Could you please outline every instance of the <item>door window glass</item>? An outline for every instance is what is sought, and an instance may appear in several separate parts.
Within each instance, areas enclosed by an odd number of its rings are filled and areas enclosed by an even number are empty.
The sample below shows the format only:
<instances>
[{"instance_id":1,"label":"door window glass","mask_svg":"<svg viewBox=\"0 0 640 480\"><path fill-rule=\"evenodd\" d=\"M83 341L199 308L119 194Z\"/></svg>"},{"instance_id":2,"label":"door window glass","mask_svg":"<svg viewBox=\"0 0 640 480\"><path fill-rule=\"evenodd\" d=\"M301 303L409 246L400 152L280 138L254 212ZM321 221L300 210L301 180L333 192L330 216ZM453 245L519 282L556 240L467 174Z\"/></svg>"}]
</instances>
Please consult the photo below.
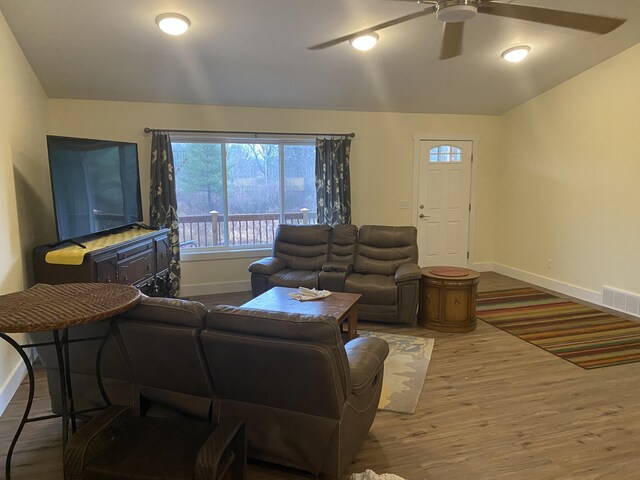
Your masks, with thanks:
<instances>
[{"instance_id":1,"label":"door window glass","mask_svg":"<svg viewBox=\"0 0 640 480\"><path fill-rule=\"evenodd\" d=\"M429 152L429 163L458 163L462 161L461 152L460 148L452 145L442 145L431 148Z\"/></svg>"}]
</instances>

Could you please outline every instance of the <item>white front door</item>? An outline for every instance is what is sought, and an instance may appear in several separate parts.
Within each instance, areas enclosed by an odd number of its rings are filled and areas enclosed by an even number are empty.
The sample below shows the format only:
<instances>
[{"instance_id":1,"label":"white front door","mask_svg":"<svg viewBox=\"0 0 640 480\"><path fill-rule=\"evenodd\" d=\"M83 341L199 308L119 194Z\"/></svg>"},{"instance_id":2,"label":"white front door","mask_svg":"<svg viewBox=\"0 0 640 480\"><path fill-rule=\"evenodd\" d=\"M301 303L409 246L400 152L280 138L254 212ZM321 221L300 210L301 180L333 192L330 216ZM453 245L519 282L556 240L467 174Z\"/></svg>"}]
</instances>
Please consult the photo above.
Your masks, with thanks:
<instances>
[{"instance_id":1,"label":"white front door","mask_svg":"<svg viewBox=\"0 0 640 480\"><path fill-rule=\"evenodd\" d=\"M429 141L421 140L419 148L419 171L417 215L418 242L421 266L432 266L436 265L466 267L468 260L471 172L473 141Z\"/></svg>"}]
</instances>

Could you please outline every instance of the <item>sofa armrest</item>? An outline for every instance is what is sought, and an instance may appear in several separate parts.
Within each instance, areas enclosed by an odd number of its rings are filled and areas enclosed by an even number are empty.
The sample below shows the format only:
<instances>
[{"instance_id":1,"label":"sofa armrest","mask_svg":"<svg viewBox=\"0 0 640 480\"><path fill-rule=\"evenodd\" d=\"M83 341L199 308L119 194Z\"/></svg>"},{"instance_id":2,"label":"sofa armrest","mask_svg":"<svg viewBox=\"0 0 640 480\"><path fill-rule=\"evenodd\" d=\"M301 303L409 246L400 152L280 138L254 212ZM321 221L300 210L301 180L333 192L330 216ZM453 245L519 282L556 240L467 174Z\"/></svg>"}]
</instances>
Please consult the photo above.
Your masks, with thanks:
<instances>
[{"instance_id":1,"label":"sofa armrest","mask_svg":"<svg viewBox=\"0 0 640 480\"><path fill-rule=\"evenodd\" d=\"M380 338L372 337L359 337L347 343L345 346L347 357L349 361L351 382L352 386L352 393L359 394L368 388L376 379L376 377L381 369L389 351L388 343Z\"/></svg>"},{"instance_id":2,"label":"sofa armrest","mask_svg":"<svg viewBox=\"0 0 640 480\"><path fill-rule=\"evenodd\" d=\"M347 274L351 273L353 269L353 265L349 263L341 262L327 262L322 267L322 271L327 272L332 272L347 273Z\"/></svg>"},{"instance_id":3,"label":"sofa armrest","mask_svg":"<svg viewBox=\"0 0 640 480\"><path fill-rule=\"evenodd\" d=\"M400 266L397 270L395 274L395 283L406 282L404 281L420 280L421 276L421 271L420 267L416 264L411 263L407 263Z\"/></svg>"},{"instance_id":4,"label":"sofa armrest","mask_svg":"<svg viewBox=\"0 0 640 480\"><path fill-rule=\"evenodd\" d=\"M285 263L282 259L275 257L266 257L250 264L249 268L249 272L258 274L269 275L273 274L285 268Z\"/></svg>"},{"instance_id":5,"label":"sofa armrest","mask_svg":"<svg viewBox=\"0 0 640 480\"><path fill-rule=\"evenodd\" d=\"M334 272L320 271L318 277L318 288L321 290L328 290L332 292L344 292L344 287L347 274L346 272Z\"/></svg>"}]
</instances>

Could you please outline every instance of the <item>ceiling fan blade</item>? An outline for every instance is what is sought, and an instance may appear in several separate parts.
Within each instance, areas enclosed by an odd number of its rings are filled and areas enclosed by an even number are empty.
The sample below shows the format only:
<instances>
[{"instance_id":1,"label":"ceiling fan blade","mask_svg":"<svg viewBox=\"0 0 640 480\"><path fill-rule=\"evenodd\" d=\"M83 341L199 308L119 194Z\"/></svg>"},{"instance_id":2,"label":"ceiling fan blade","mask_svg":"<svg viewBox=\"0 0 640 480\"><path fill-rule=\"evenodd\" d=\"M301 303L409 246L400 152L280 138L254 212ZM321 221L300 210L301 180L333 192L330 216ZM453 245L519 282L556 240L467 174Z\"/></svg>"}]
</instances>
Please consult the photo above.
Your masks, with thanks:
<instances>
[{"instance_id":1,"label":"ceiling fan blade","mask_svg":"<svg viewBox=\"0 0 640 480\"><path fill-rule=\"evenodd\" d=\"M539 23L585 31L600 34L605 34L610 32L623 24L626 20L616 18L555 10L537 7L526 6L514 4L497 3L492 1L487 3L482 3L478 8L478 12L491 15L514 18Z\"/></svg>"},{"instance_id":2,"label":"ceiling fan blade","mask_svg":"<svg viewBox=\"0 0 640 480\"><path fill-rule=\"evenodd\" d=\"M439 58L441 60L452 58L462 54L462 48L464 25L465 22L456 22L454 23L448 22L444 24L442 43Z\"/></svg>"},{"instance_id":3,"label":"ceiling fan blade","mask_svg":"<svg viewBox=\"0 0 640 480\"><path fill-rule=\"evenodd\" d=\"M307 48L309 50L319 50L327 48L349 40L365 33L373 32L417 18L431 14L436 12L437 6L433 5L422 10L423 11L416 12L390 20L356 32L313 46Z\"/></svg>"}]
</instances>

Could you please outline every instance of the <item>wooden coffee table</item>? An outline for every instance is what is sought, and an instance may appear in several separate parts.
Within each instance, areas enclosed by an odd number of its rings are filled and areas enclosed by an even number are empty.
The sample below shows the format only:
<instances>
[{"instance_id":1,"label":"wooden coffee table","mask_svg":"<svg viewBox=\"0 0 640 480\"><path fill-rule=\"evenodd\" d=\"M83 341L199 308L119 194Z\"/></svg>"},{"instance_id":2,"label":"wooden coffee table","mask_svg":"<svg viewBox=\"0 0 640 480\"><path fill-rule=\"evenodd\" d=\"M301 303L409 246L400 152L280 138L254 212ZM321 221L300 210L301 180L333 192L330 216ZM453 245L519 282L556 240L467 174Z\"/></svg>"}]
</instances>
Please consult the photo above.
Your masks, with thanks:
<instances>
[{"instance_id":1,"label":"wooden coffee table","mask_svg":"<svg viewBox=\"0 0 640 480\"><path fill-rule=\"evenodd\" d=\"M346 340L349 341L357 337L357 303L361 295L348 293L334 292L329 296L319 300L299 301L292 298L288 295L298 290L294 288L274 287L261 295L242 305L242 308L311 315L325 315L333 317L337 320L341 330L346 323Z\"/></svg>"}]
</instances>

